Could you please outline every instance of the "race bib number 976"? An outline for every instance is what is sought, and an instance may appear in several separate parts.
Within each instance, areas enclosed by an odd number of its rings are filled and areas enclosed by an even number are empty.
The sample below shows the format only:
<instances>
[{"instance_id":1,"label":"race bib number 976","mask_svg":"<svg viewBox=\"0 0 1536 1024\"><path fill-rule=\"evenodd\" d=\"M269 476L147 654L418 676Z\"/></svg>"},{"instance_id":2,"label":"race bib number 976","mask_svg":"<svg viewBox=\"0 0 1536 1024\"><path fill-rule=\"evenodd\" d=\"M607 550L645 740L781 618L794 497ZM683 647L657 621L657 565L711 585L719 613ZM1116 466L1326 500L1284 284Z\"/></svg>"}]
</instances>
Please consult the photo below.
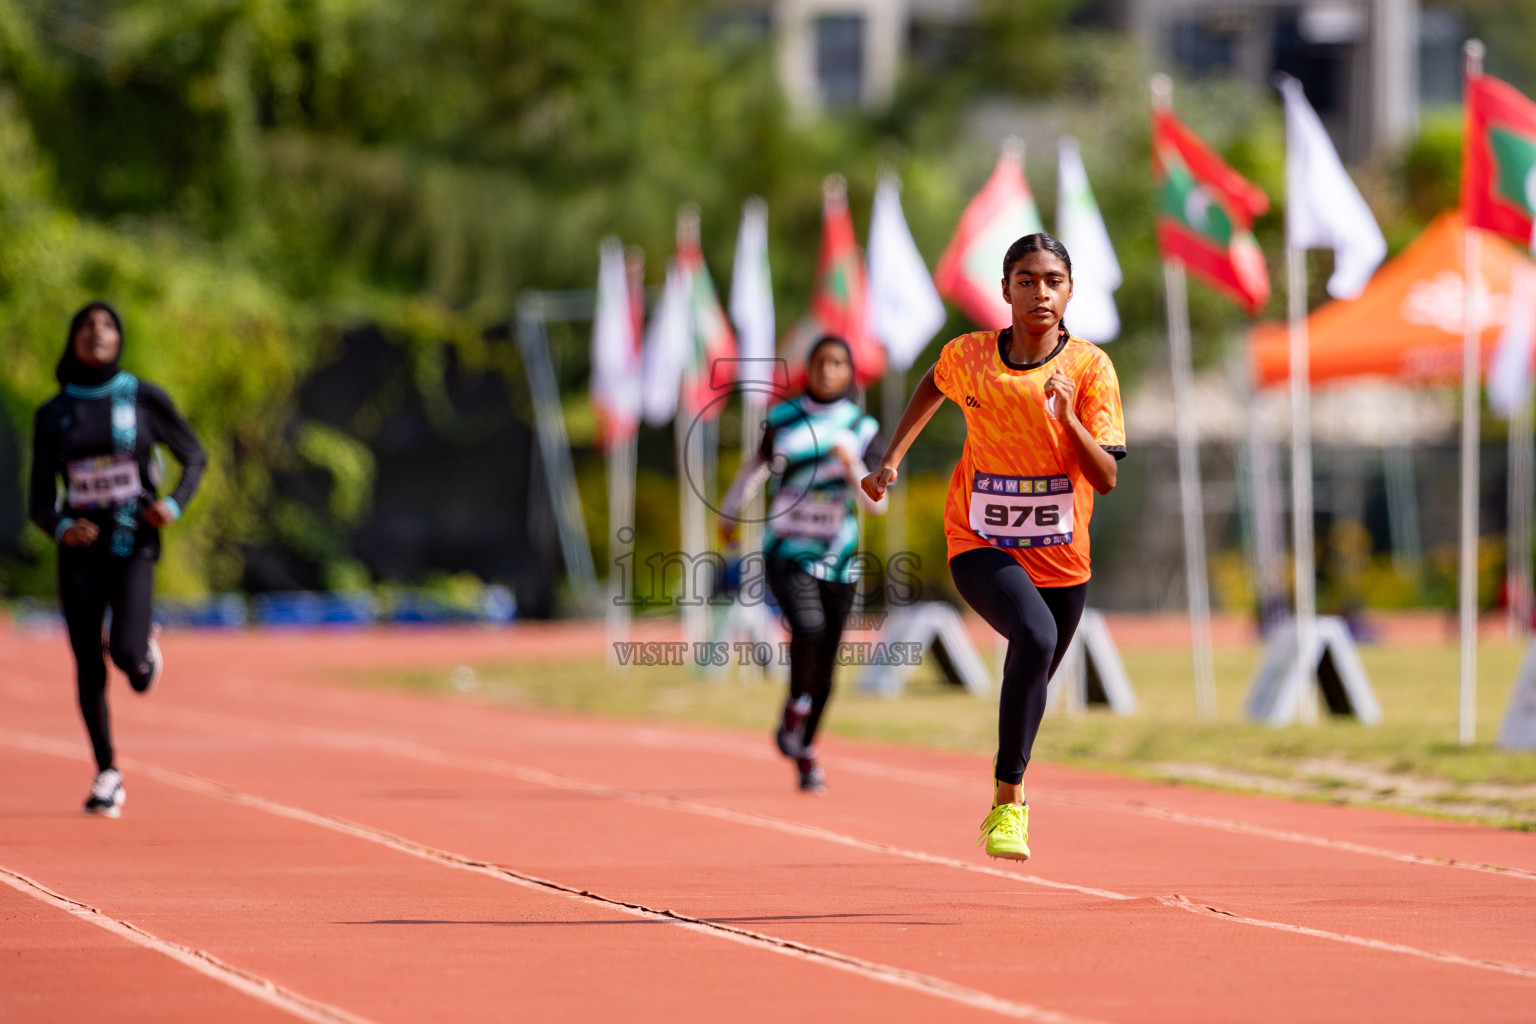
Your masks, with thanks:
<instances>
[{"instance_id":1,"label":"race bib number 976","mask_svg":"<svg viewBox=\"0 0 1536 1024\"><path fill-rule=\"evenodd\" d=\"M1041 477L1023 477L976 473L970 498L969 524L976 533L997 547L1040 547L1070 544L1073 538L1073 493L1070 478L1064 475Z\"/></svg>"}]
</instances>

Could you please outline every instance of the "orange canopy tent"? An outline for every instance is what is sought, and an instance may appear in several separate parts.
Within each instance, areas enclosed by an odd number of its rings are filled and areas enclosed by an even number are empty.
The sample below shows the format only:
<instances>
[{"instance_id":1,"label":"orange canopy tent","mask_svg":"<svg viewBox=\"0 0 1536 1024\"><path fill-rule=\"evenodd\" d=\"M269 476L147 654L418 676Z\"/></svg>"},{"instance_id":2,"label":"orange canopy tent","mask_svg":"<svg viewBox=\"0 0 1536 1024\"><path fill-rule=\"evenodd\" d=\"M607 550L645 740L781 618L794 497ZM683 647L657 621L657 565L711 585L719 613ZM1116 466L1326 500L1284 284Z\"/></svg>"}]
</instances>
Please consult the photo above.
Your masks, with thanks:
<instances>
[{"instance_id":1,"label":"orange canopy tent","mask_svg":"<svg viewBox=\"0 0 1536 1024\"><path fill-rule=\"evenodd\" d=\"M1318 308L1307 320L1312 383L1359 376L1385 376L1407 383L1453 383L1461 373L1464 312L1464 222L1458 210L1440 215L1403 252L1379 270L1363 294L1355 300L1334 300ZM1512 245L1484 231L1481 246L1481 279L1473 316L1480 332L1482 366L1487 370L1505 321L1513 261L1525 258ZM1289 380L1289 332L1285 324L1264 324L1251 331L1251 350L1257 383L1261 388Z\"/></svg>"}]
</instances>

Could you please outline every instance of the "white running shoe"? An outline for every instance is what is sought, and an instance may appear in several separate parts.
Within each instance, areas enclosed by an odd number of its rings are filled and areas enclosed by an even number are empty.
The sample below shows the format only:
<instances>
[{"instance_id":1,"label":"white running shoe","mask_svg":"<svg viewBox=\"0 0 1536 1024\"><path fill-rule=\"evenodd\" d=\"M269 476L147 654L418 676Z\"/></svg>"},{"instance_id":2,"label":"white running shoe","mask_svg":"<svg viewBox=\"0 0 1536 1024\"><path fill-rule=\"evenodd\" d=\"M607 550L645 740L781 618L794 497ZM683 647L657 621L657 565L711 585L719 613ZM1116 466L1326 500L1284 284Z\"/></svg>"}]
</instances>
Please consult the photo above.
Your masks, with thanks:
<instances>
[{"instance_id":1,"label":"white running shoe","mask_svg":"<svg viewBox=\"0 0 1536 1024\"><path fill-rule=\"evenodd\" d=\"M119 770L112 768L100 772L93 783L90 796L84 806L85 812L115 818L119 816L121 808L125 800L125 790Z\"/></svg>"},{"instance_id":2,"label":"white running shoe","mask_svg":"<svg viewBox=\"0 0 1536 1024\"><path fill-rule=\"evenodd\" d=\"M163 672L164 662L163 654L158 641L160 626L156 624L152 626L147 646L146 660L151 669L141 684L130 679L130 684L138 694L147 694L153 690Z\"/></svg>"}]
</instances>

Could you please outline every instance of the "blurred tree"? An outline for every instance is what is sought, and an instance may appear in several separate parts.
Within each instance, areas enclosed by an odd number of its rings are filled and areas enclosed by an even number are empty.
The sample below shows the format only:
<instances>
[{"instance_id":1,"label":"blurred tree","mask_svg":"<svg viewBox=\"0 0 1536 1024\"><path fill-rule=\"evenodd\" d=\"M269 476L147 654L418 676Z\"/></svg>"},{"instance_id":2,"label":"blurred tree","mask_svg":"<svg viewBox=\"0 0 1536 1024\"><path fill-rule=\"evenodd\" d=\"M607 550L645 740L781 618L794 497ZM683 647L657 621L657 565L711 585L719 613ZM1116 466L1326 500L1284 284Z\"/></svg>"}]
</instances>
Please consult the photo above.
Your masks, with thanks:
<instances>
[{"instance_id":1,"label":"blurred tree","mask_svg":"<svg viewBox=\"0 0 1536 1024\"><path fill-rule=\"evenodd\" d=\"M25 442L33 407L52 392L51 370L68 313L97 294L121 302L130 324L129 367L168 384L215 452L214 470L166 564L170 590L233 586L252 545L287 544L318 564L318 579L356 572L346 524L366 518L369 448L394 408L417 402L441 437L468 436L441 385L448 363L497 376L520 415L520 368L510 344L486 342L485 328L506 321L522 288L590 286L600 237L614 233L647 249L650 281L662 279L679 203L701 205L706 255L724 286L742 198L755 193L769 200L774 283L783 324L806 308L820 229L820 179L843 173L861 233L879 167L893 164L905 179L904 205L919 247L934 262L962 206L990 171L998 139L981 137L970 115L978 101L1068 110L1127 277L1118 295L1124 330L1113 352L1125 388L1164 365L1161 280L1151 228L1144 67L1127 39L1073 24L1079 0L978 0L973 21L925 44L888 111L797 118L778 91L771 36L719 18L714 0L640 0L626 5L530 0L0 0L0 340L6 360L0 395L13 435ZM1277 201L1257 232L1278 271L1283 136L1276 98L1217 81L1179 88L1180 115ZM304 376L338 357L340 336L361 324L375 324L409 369L346 422L311 416L294 397ZM1455 195L1457 134L1436 124L1366 191L1396 247ZM1475 23L1502 27L1488 36L1512 80L1536 48L1515 44L1536 29L1527 0L1458 0ZM0 540L0 590L47 591L51 545L33 531ZM1190 297L1200 360L1218 361L1246 321L1227 301L1196 287ZM303 515L272 495L272 479L312 473L332 482ZM1052 154L1034 153L1029 167L1048 224L1053 223ZM676 502L640 496L648 528L664 543ZM641 446L652 480L665 479L670 446L657 435ZM958 442L961 419L936 419L931 457ZM584 379L585 345L567 344L563 378ZM927 354L969 326L957 314ZM595 454L577 453L584 481L597 469Z\"/></svg>"}]
</instances>

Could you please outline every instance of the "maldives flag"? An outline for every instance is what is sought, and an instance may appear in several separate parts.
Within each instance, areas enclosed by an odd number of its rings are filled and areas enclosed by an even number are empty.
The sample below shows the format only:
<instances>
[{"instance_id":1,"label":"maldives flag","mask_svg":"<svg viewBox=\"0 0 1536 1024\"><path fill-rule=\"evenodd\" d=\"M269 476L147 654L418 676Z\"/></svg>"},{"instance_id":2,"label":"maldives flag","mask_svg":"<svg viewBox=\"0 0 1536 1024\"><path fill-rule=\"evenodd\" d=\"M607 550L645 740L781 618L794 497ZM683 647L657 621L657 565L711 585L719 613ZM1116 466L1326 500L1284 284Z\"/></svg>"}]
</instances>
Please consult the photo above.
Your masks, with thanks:
<instances>
[{"instance_id":1,"label":"maldives flag","mask_svg":"<svg viewBox=\"0 0 1536 1024\"><path fill-rule=\"evenodd\" d=\"M1266 263L1250 229L1254 218L1268 210L1269 199L1261 189L1238 174L1167 110L1154 109L1152 150L1158 243L1164 257L1180 259L1204 281L1236 299L1250 314L1263 307L1271 294Z\"/></svg>"},{"instance_id":2,"label":"maldives flag","mask_svg":"<svg viewBox=\"0 0 1536 1024\"><path fill-rule=\"evenodd\" d=\"M857 385L865 386L879 379L885 372L886 354L871 330L868 282L864 261L857 244L843 179L831 175L823 185L823 231L810 312L790 333L785 344L790 365L791 389L803 387L806 369L805 358L814 342L823 335L838 336L848 343L853 359Z\"/></svg>"},{"instance_id":3,"label":"maldives flag","mask_svg":"<svg viewBox=\"0 0 1536 1024\"><path fill-rule=\"evenodd\" d=\"M1468 225L1492 230L1536 250L1536 158L1536 104L1511 86L1497 79L1480 75L1466 80L1465 127L1462 186L1462 203Z\"/></svg>"},{"instance_id":4,"label":"maldives flag","mask_svg":"<svg viewBox=\"0 0 1536 1024\"><path fill-rule=\"evenodd\" d=\"M1001 329L1011 324L1011 308L1002 298L1003 260L1009 247L1020 237L1042 231L1044 226L1024 175L1024 145L1012 139L1005 146L991 177L963 212L955 232L936 266L933 280L940 294L954 302L969 318L984 329Z\"/></svg>"},{"instance_id":5,"label":"maldives flag","mask_svg":"<svg viewBox=\"0 0 1536 1024\"><path fill-rule=\"evenodd\" d=\"M697 215L685 215L679 219L677 259L678 270L687 278L692 330L682 384L684 405L708 419L717 418L726 403L715 400L725 394L714 389L717 381L733 382L737 349L735 336L719 300L701 251ZM722 360L733 361L720 364L725 368L717 373L715 368Z\"/></svg>"}]
</instances>

